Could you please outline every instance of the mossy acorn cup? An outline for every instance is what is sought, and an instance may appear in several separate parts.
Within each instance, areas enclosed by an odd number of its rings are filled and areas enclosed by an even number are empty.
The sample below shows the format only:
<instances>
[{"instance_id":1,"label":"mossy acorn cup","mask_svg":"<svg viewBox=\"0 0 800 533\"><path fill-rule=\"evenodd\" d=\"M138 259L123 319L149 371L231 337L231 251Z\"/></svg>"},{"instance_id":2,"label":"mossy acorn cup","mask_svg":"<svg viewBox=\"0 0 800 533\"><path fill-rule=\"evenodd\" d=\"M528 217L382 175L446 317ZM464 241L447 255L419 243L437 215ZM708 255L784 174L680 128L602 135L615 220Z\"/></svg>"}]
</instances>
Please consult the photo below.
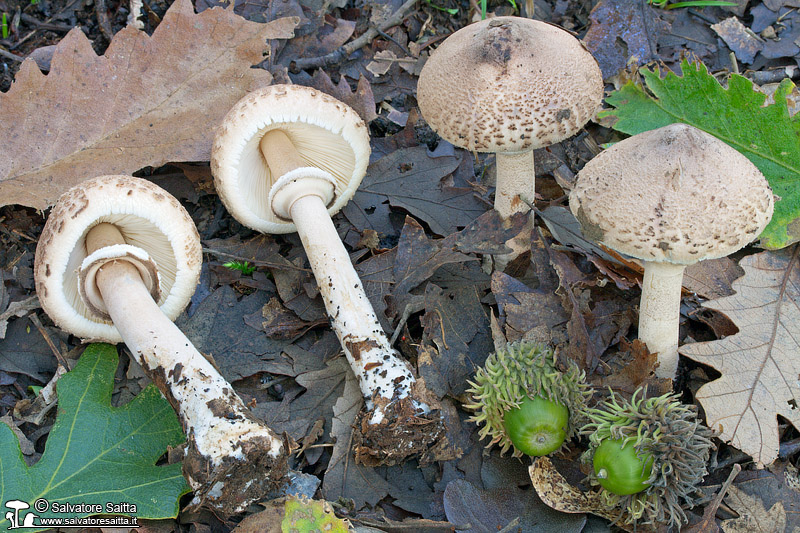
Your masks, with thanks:
<instances>
[{"instance_id":1,"label":"mossy acorn cup","mask_svg":"<svg viewBox=\"0 0 800 533\"><path fill-rule=\"evenodd\" d=\"M473 401L464 407L478 411L470 420L482 425L479 434L482 439L487 437L491 439L487 447L499 444L502 454L512 449L512 456L519 457L523 455L538 456L546 455L562 448L567 440L576 435L584 417L587 399L593 394L576 364L570 360L566 373L558 370L552 349L542 344L521 341L507 344L503 349L488 357L483 368L479 368L467 392L471 394Z\"/></svg>"},{"instance_id":2,"label":"mossy acorn cup","mask_svg":"<svg viewBox=\"0 0 800 533\"><path fill-rule=\"evenodd\" d=\"M712 446L712 431L699 422L695 405L682 404L674 393L646 399L646 391L640 388L635 391L630 401L614 394L597 408L586 411L590 421L581 429L581 433L589 436L590 446L581 459L586 463L592 463L594 473L589 476L590 483L600 486L604 504L610 509L621 508L627 511L625 518L626 523L649 524L664 524L676 528L687 521L682 505L694 506L698 499L698 487L707 473L706 467Z\"/></svg>"}]
</instances>

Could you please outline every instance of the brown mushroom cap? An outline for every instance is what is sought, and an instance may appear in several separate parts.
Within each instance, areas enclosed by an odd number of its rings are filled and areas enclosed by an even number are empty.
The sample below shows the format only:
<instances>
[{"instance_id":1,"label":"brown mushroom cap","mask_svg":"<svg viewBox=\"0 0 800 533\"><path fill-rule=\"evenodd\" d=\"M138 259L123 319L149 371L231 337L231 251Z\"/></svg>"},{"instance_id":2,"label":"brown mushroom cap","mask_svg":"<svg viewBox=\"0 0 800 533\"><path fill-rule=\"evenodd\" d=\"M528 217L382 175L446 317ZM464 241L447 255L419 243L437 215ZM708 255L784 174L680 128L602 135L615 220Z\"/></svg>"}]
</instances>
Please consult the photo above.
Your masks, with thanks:
<instances>
[{"instance_id":1,"label":"brown mushroom cap","mask_svg":"<svg viewBox=\"0 0 800 533\"><path fill-rule=\"evenodd\" d=\"M570 195L570 208L580 222L587 237L641 260L687 264L728 255L754 240L765 228L773 213L773 194L764 176L743 154L707 133L686 124L673 124L658 129L638 134L615 144L595 157L579 172L577 183Z\"/></svg>"},{"instance_id":2,"label":"brown mushroom cap","mask_svg":"<svg viewBox=\"0 0 800 533\"><path fill-rule=\"evenodd\" d=\"M448 37L430 57L420 75L418 86L418 103L427 122L440 136L457 146L479 152L520 152L554 144L575 134L596 114L603 95L603 81L597 62L575 37L560 28L543 22L517 17L497 17L466 26Z\"/></svg>"}]
</instances>

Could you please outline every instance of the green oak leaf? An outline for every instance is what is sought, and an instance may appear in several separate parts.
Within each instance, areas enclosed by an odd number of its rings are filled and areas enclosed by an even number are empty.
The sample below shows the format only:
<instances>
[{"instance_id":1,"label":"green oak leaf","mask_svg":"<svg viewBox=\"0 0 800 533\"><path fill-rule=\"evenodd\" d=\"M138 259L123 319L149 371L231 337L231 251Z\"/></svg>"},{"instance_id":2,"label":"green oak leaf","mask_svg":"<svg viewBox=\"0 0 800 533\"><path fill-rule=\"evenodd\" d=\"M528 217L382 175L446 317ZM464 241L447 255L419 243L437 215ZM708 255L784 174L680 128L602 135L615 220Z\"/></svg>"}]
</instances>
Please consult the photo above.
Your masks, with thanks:
<instances>
[{"instance_id":1,"label":"green oak leaf","mask_svg":"<svg viewBox=\"0 0 800 533\"><path fill-rule=\"evenodd\" d=\"M630 81L610 95L605 101L615 108L601 113L600 118L616 130L631 135L679 122L688 124L710 133L739 151L761 170L778 199L772 220L761 235L761 246L770 249L780 249L800 240L800 118L790 116L785 98L794 88L794 84L786 78L774 93L774 103L763 107L766 95L754 89L752 82L745 77L735 74L731 75L726 89L709 73L703 64L682 61L682 77L669 72L662 80L660 70L641 69L647 89Z\"/></svg>"},{"instance_id":2,"label":"green oak leaf","mask_svg":"<svg viewBox=\"0 0 800 533\"><path fill-rule=\"evenodd\" d=\"M155 466L156 462L169 446L176 446L185 439L175 412L154 385L150 385L128 404L117 408L111 406L111 398L118 358L115 347L107 344L91 344L85 351L73 370L62 376L57 384L58 402L58 417L49 435L43 455L35 465L28 467L24 462L18 439L7 425L0 424L0 528L4 532L9 528L8 514L13 511L6 505L9 500L20 500L32 506L19 512L19 526L28 512L40 516L34 523L39 525L41 518L58 517L68 518L90 516L91 512L51 512L54 503L87 504L128 503L136 506L136 512L121 513L143 519L159 519L177 516L179 509L179 498L190 490L181 472L181 465ZM35 502L42 497L50 503L49 512L41 512ZM42 531L49 528L40 527L21 531Z\"/></svg>"}]
</instances>

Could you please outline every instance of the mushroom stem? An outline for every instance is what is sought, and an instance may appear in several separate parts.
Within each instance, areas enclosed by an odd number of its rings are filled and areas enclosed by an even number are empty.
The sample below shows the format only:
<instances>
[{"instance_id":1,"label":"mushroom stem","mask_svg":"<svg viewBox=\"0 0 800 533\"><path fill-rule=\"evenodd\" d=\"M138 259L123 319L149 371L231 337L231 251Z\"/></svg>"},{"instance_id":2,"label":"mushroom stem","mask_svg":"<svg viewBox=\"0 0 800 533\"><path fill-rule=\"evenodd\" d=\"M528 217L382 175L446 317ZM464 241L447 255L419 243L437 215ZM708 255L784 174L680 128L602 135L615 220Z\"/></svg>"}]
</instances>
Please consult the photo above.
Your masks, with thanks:
<instances>
[{"instance_id":1,"label":"mushroom stem","mask_svg":"<svg viewBox=\"0 0 800 533\"><path fill-rule=\"evenodd\" d=\"M263 154L273 175L278 176L282 176L294 169L306 166L305 162L301 158L294 145L291 140L285 132L279 129L274 129L265 133L260 142L260 147Z\"/></svg>"},{"instance_id":2,"label":"mushroom stem","mask_svg":"<svg viewBox=\"0 0 800 533\"><path fill-rule=\"evenodd\" d=\"M291 213L315 276L335 333L339 339L351 368L357 377L362 393L367 401L369 410L374 407L370 404L375 395L382 397L387 403L408 396L415 380L405 362L398 358L388 341L368 299L358 276L321 199L315 195L299 197L292 205ZM379 423L384 415L377 408L371 422ZM426 413L428 407L421 404L420 408Z\"/></svg>"},{"instance_id":3,"label":"mushroom stem","mask_svg":"<svg viewBox=\"0 0 800 533\"><path fill-rule=\"evenodd\" d=\"M657 377L673 379L676 375L678 362L678 345L680 306L683 274L685 269L685 265L662 262L645 261L638 329L639 337L647 346L650 352L658 354L659 365L655 372Z\"/></svg>"},{"instance_id":4,"label":"mushroom stem","mask_svg":"<svg viewBox=\"0 0 800 533\"><path fill-rule=\"evenodd\" d=\"M415 380L406 363L396 356L374 312L348 254L344 247L321 197L311 192L300 192L286 200L292 220L302 241L334 331L357 378L369 410L374 410L369 423L380 423L384 418L384 408L392 402L408 397ZM280 130L270 130L259 143L272 174L282 176L305 165L288 136ZM420 402L415 403L421 413L429 412L428 406Z\"/></svg>"},{"instance_id":5,"label":"mushroom stem","mask_svg":"<svg viewBox=\"0 0 800 533\"><path fill-rule=\"evenodd\" d=\"M160 309L143 282L137 269L128 261L116 260L102 266L96 276L96 283L111 319L136 360L146 371L177 412L188 440L183 469L189 483L202 499L236 502L236 508L224 510L237 512L281 482L286 461L282 440L268 427L253 417L231 386ZM94 227L87 233L85 241L88 253L106 246L126 243L115 225L104 223Z\"/></svg>"},{"instance_id":6,"label":"mushroom stem","mask_svg":"<svg viewBox=\"0 0 800 533\"><path fill-rule=\"evenodd\" d=\"M534 151L530 151L500 153L496 153L496 176L495 208L504 219L508 218L517 213L529 213L530 207L523 199L533 203L535 196ZM504 243L511 249L510 253L494 256L494 269L502 271L511 261L530 249L531 234L533 227L533 218L531 215L526 226L519 234Z\"/></svg>"},{"instance_id":7,"label":"mushroom stem","mask_svg":"<svg viewBox=\"0 0 800 533\"><path fill-rule=\"evenodd\" d=\"M504 219L516 213L530 211L530 207L521 198L533 203L535 196L534 154L532 150L521 152L497 153L496 158L497 175L494 207Z\"/></svg>"}]
</instances>

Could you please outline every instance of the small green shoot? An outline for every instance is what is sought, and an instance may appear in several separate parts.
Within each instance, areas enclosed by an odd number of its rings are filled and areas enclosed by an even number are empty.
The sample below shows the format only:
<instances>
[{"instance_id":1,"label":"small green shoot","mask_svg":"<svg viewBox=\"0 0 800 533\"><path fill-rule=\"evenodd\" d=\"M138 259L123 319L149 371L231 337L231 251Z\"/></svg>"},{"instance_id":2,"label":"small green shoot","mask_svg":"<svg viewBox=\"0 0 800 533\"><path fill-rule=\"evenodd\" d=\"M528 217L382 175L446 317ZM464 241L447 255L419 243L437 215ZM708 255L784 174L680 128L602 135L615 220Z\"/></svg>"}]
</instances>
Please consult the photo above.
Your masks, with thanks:
<instances>
[{"instance_id":1,"label":"small green shoot","mask_svg":"<svg viewBox=\"0 0 800 533\"><path fill-rule=\"evenodd\" d=\"M255 271L255 266L250 264L248 261L243 261L232 260L234 261L229 261L223 264L223 266L232 270L236 270L240 271L244 275L250 275Z\"/></svg>"},{"instance_id":2,"label":"small green shoot","mask_svg":"<svg viewBox=\"0 0 800 533\"><path fill-rule=\"evenodd\" d=\"M437 10L441 11L446 12L452 16L456 15L457 14L459 10L456 8L445 8L440 6L436 4L430 0L425 0L426 5L427 4L431 7Z\"/></svg>"},{"instance_id":3,"label":"small green shoot","mask_svg":"<svg viewBox=\"0 0 800 533\"><path fill-rule=\"evenodd\" d=\"M2 15L2 37L3 39L7 39L9 35L8 23L7 18L7 14L4 12Z\"/></svg>"},{"instance_id":4,"label":"small green shoot","mask_svg":"<svg viewBox=\"0 0 800 533\"><path fill-rule=\"evenodd\" d=\"M694 0L671 3L670 0L649 0L650 4L663 9L676 9L686 7L733 7L738 5L738 3L721 0Z\"/></svg>"}]
</instances>

